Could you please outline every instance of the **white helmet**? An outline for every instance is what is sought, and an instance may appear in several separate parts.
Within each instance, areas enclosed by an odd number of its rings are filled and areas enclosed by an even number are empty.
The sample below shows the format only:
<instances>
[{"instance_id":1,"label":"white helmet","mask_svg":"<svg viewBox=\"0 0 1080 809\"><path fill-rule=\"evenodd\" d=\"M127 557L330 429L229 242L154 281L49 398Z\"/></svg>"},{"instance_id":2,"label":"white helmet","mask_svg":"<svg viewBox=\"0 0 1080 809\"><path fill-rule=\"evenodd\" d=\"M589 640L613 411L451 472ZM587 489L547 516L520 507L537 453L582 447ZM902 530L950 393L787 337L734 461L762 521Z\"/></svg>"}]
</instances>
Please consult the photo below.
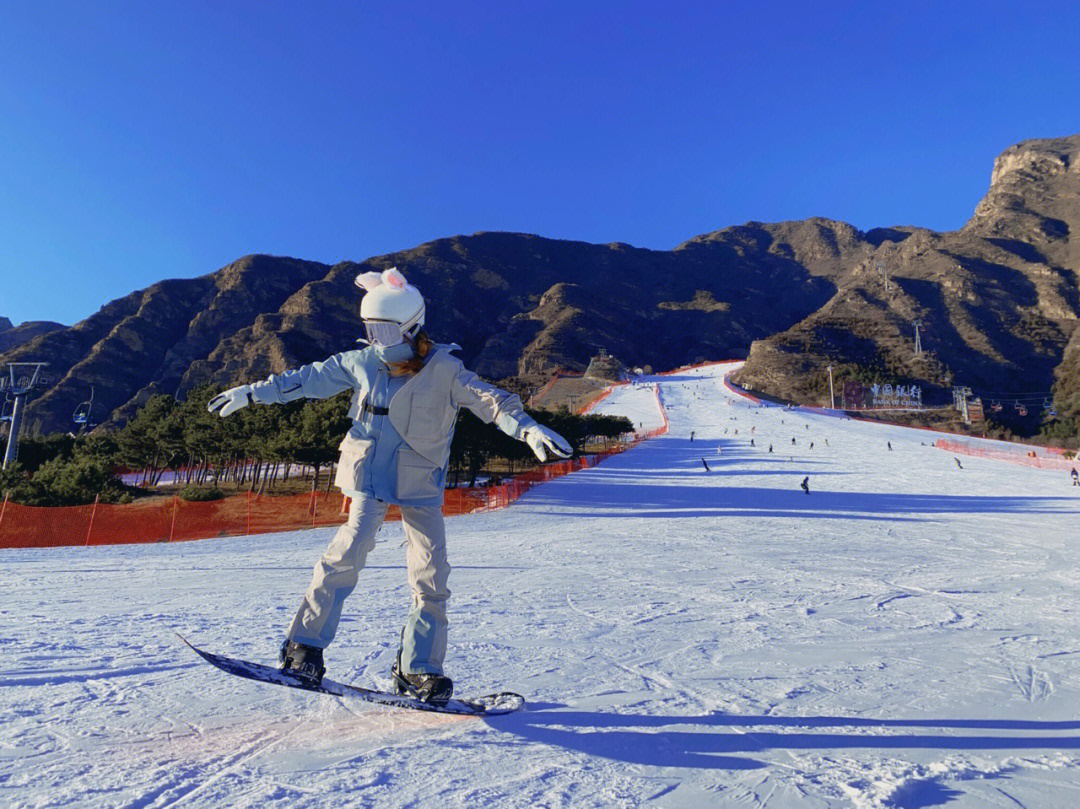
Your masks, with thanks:
<instances>
[{"instance_id":1,"label":"white helmet","mask_svg":"<svg viewBox=\"0 0 1080 809\"><path fill-rule=\"evenodd\" d=\"M425 322L425 304L422 296L416 288L408 283L399 270L394 267L381 273L369 272L357 276L354 283L366 291L361 304L361 315L368 333L368 342L381 345L393 345L401 342L405 336L414 337Z\"/></svg>"}]
</instances>

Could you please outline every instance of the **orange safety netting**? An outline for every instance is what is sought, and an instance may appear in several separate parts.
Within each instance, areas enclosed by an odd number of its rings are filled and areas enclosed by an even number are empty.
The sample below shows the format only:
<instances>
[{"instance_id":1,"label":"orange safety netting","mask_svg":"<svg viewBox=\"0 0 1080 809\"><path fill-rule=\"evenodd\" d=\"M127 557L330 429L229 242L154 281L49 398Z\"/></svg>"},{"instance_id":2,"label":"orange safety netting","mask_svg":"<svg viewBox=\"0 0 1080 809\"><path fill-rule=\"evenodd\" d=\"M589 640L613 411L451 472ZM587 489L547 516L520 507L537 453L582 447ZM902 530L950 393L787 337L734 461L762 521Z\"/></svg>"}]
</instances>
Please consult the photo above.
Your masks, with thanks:
<instances>
[{"instance_id":1,"label":"orange safety netting","mask_svg":"<svg viewBox=\"0 0 1080 809\"><path fill-rule=\"evenodd\" d=\"M1032 445L1015 445L998 447L976 446L966 443L944 439L938 439L933 443L936 448L963 455L988 458L1036 468L1058 470L1070 470L1078 464L1075 460L1063 457L1060 450L1053 448L1036 447Z\"/></svg>"},{"instance_id":2,"label":"orange safety netting","mask_svg":"<svg viewBox=\"0 0 1080 809\"><path fill-rule=\"evenodd\" d=\"M245 494L207 502L188 502L176 496L140 503L115 505L98 503L71 507L31 507L3 501L0 505L0 548L30 548L164 542L267 533L340 524L345 521L347 504L339 490L331 493L276 496ZM632 440L607 451L544 465L516 476L505 483L486 487L449 489L444 492L443 513L448 516L507 507L535 485L584 469L596 466L601 460L668 432L668 419L657 386L653 390L664 422L660 428L635 433ZM387 520L401 519L400 508L391 505Z\"/></svg>"},{"instance_id":3,"label":"orange safety netting","mask_svg":"<svg viewBox=\"0 0 1080 809\"><path fill-rule=\"evenodd\" d=\"M267 533L339 524L345 521L344 495L338 493L277 496L245 494L207 502L188 502L177 497L156 499L150 502L118 505L98 504L70 507L30 507L4 501L0 507L0 548L26 548L160 542ZM633 441L614 450L545 465L517 476L503 484L487 487L450 489L445 492L443 514L456 515L507 506L535 485L594 465L605 458L667 431L662 428L637 435ZM400 519L400 510L392 505L386 519Z\"/></svg>"}]
</instances>

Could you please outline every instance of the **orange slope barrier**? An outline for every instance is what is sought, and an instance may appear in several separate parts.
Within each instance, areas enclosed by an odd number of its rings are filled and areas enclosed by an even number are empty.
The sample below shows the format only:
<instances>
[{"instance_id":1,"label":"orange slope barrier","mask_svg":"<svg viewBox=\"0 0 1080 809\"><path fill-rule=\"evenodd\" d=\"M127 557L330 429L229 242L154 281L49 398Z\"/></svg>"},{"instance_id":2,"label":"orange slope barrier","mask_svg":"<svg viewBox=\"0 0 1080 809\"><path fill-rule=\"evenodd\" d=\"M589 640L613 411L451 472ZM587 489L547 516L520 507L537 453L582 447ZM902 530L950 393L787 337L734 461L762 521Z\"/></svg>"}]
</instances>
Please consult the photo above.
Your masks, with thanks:
<instances>
[{"instance_id":1,"label":"orange slope barrier","mask_svg":"<svg viewBox=\"0 0 1080 809\"><path fill-rule=\"evenodd\" d=\"M71 507L30 507L4 501L0 504L0 549L167 542L268 533L342 524L346 519L344 498L340 491L278 496L243 494L206 502L188 502L176 496L120 505L98 503ZM443 513L448 516L506 507L536 485L584 469L593 467L606 458L667 432L669 423L657 387L653 387L663 418L663 427L635 434L633 439L611 450L538 466L497 486L447 489L444 496ZM386 519L401 519L400 510L392 505Z\"/></svg>"},{"instance_id":2,"label":"orange slope barrier","mask_svg":"<svg viewBox=\"0 0 1080 809\"><path fill-rule=\"evenodd\" d=\"M0 548L32 548L178 541L276 532L340 524L345 521L342 493L335 491L331 493L276 496L245 494L207 502L188 502L176 496L129 504L97 504L69 507L34 507L5 502L0 506ZM451 489L445 492L443 511L448 516L506 507L533 486L596 464L613 452L590 455L546 465L517 476L499 486ZM386 519L400 519L400 509L392 506ZM635 445L647 436L641 435L624 448Z\"/></svg>"},{"instance_id":3,"label":"orange slope barrier","mask_svg":"<svg viewBox=\"0 0 1080 809\"><path fill-rule=\"evenodd\" d=\"M1037 447L1032 445L1004 445L1000 447L974 445L971 443L941 438L935 441L932 446L959 455L987 458L1030 467L1063 471L1069 471L1078 465L1077 460L1065 458L1060 451L1054 453L1054 448Z\"/></svg>"}]
</instances>

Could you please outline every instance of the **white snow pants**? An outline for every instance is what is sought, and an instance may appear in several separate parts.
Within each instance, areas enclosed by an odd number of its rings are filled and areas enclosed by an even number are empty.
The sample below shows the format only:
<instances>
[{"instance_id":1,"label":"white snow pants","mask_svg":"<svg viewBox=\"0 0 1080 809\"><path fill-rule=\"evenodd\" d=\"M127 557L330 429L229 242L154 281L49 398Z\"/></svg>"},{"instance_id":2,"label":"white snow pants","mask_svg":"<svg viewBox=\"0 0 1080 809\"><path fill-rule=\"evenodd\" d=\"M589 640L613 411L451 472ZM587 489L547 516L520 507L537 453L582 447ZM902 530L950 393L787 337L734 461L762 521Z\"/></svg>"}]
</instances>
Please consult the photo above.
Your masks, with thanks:
<instances>
[{"instance_id":1,"label":"white snow pants","mask_svg":"<svg viewBox=\"0 0 1080 809\"><path fill-rule=\"evenodd\" d=\"M402 670L406 673L431 673L442 674L447 642L446 602L450 595L447 583L451 569L447 557L444 522L440 506L417 507L401 506L407 544L407 570L413 604L402 633ZM289 639L321 648L327 647L334 639L343 604L357 584L358 575L375 543L375 535L386 514L389 505L369 496L357 495L352 501L347 522L339 528L328 548L314 568L312 581L287 633Z\"/></svg>"}]
</instances>

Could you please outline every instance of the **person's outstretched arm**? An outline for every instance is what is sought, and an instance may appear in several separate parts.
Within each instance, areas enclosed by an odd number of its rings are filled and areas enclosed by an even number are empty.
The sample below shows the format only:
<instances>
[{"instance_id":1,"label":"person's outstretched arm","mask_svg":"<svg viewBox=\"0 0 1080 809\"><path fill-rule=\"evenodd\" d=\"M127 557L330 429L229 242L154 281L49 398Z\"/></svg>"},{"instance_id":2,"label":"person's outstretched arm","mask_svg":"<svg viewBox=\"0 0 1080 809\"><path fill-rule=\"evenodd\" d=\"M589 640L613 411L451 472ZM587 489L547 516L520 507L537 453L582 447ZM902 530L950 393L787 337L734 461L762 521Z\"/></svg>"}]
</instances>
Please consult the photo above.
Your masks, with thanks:
<instances>
[{"instance_id":1,"label":"person's outstretched arm","mask_svg":"<svg viewBox=\"0 0 1080 809\"><path fill-rule=\"evenodd\" d=\"M465 407L486 423L493 423L502 431L513 438L527 443L541 462L546 461L548 451L560 457L569 457L574 450L561 435L538 423L525 412L519 397L482 380L473 372L462 368L454 380L451 395L454 406Z\"/></svg>"},{"instance_id":2,"label":"person's outstretched arm","mask_svg":"<svg viewBox=\"0 0 1080 809\"><path fill-rule=\"evenodd\" d=\"M238 386L225 391L209 401L207 410L225 417L251 404L278 404L290 402L302 398L327 398L356 385L356 379L342 365L342 354L337 354L322 362L317 362L279 374L272 374L267 380Z\"/></svg>"}]
</instances>

